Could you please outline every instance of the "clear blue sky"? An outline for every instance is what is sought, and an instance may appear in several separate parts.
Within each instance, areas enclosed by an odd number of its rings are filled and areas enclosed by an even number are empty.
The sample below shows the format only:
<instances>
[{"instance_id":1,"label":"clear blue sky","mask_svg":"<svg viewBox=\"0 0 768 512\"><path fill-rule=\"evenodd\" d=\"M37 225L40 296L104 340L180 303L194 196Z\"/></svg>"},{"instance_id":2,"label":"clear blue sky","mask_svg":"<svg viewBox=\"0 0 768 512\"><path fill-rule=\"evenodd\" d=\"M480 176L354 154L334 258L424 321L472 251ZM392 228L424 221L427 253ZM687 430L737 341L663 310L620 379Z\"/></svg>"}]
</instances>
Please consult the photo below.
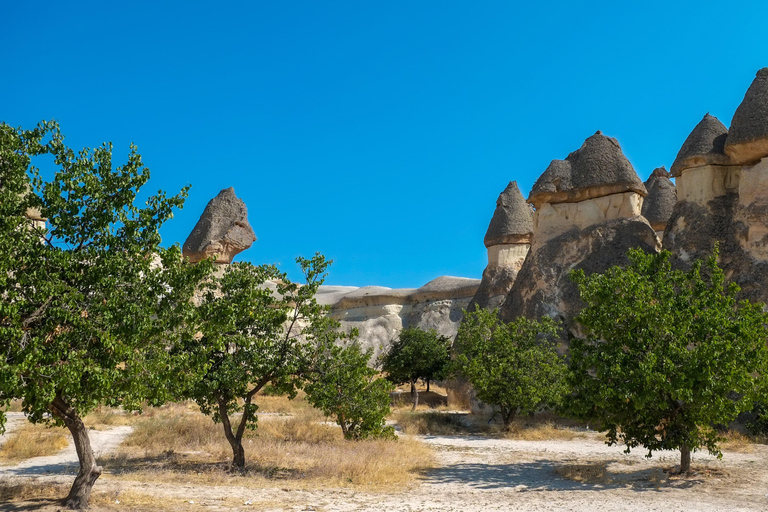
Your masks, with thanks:
<instances>
[{"instance_id":1,"label":"clear blue sky","mask_svg":"<svg viewBox=\"0 0 768 512\"><path fill-rule=\"evenodd\" d=\"M643 180L656 166L670 165L689 131L708 110L727 125L758 69L768 65L768 2L665 1L661 2L536 2L439 0L371 2L294 1L206 2L5 2L0 25L0 121L28 128L43 119L58 119L71 148L114 142L117 162L123 162L130 142L136 143L153 175L148 187L173 192L192 184L186 207L163 229L164 243L183 243L208 201L223 188L232 186L249 207L249 218L259 240L238 259L277 264L292 273L295 257L320 251L334 260L328 284L417 287L442 274L479 278L486 263L483 237L500 192L515 178L525 194L552 159L565 157L598 129L617 139Z\"/></svg>"}]
</instances>

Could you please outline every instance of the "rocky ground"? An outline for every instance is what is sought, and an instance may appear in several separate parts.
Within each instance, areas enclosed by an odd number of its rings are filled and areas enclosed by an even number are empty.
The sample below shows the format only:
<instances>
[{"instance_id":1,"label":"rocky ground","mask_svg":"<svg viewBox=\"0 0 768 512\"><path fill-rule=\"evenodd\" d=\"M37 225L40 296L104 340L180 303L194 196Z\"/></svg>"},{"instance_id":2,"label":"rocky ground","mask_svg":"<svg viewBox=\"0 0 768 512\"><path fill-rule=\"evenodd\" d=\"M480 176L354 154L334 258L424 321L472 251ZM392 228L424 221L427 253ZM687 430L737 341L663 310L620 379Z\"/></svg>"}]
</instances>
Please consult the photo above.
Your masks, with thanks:
<instances>
[{"instance_id":1,"label":"rocky ground","mask_svg":"<svg viewBox=\"0 0 768 512\"><path fill-rule=\"evenodd\" d=\"M424 436L422 440L435 448L439 465L408 488L393 492L372 492L353 488L335 489L295 489L276 483L275 487L257 488L235 486L175 484L152 481L139 481L107 474L98 480L94 489L94 510L186 510L346 511L369 510L406 511L481 511L522 510L539 511L562 510L585 511L768 511L768 445L749 445L746 452L726 452L722 460L700 453L694 455L695 475L685 478L668 477L662 470L674 466L678 459L677 453L664 453L645 460L642 450L625 455L619 447L606 447L598 434L586 434L567 441L526 441L495 439L476 436ZM74 450L69 448L54 456L31 459L14 466L0 466L0 480L7 482L56 482L69 485L78 466ZM128 432L131 427L119 427L111 430L93 432L92 441L97 452L107 454ZM37 510L58 510L55 503L47 499L22 503L0 504L0 511ZM9 424L11 430L25 420L12 414Z\"/></svg>"}]
</instances>

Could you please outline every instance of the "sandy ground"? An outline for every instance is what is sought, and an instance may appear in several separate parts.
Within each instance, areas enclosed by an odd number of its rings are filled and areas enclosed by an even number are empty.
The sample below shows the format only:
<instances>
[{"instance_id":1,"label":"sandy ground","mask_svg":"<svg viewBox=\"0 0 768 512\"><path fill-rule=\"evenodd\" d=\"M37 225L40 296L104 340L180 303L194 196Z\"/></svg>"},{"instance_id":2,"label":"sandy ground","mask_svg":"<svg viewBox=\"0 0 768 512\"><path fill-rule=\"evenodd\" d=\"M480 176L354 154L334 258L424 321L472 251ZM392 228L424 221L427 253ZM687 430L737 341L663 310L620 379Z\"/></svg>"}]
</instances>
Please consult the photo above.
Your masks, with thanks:
<instances>
[{"instance_id":1,"label":"sandy ground","mask_svg":"<svg viewBox=\"0 0 768 512\"><path fill-rule=\"evenodd\" d=\"M467 436L426 436L421 439L436 449L439 466L405 491L383 493L352 489L328 489L294 490L276 486L272 488L249 488L237 486L180 485L133 481L106 475L97 481L94 490L118 502L122 496L148 495L161 498L165 510L319 511L338 512L366 510L405 511L455 511L482 512L515 510L536 511L768 511L768 445L754 445L749 453L726 452L722 461L701 452L694 454L693 463L698 472L689 478L669 478L660 470L677 464L679 454L670 452L645 459L641 450L626 456L620 447L607 447L596 433L566 441L516 441ZM0 479L7 481L24 479L70 483L78 465L74 449L68 448L54 456L31 459L15 466L0 466ZM594 483L584 483L560 477L556 474L575 465L605 468L605 477ZM114 448L131 428L120 427L107 431L91 431L95 451L103 454ZM22 504L0 504L0 511L33 510L58 510L52 505L38 502ZM9 422L10 430L25 419L12 417ZM109 510L123 507L116 502Z\"/></svg>"}]
</instances>

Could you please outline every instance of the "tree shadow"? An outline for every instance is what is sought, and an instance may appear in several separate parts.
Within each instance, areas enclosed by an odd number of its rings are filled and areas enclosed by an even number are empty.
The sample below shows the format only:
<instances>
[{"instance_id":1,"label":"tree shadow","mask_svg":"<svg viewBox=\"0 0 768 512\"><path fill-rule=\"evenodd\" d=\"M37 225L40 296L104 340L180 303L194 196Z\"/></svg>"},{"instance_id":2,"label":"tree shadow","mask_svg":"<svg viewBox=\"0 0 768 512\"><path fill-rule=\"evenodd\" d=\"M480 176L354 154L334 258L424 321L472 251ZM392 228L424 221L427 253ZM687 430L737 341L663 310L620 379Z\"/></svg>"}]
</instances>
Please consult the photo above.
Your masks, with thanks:
<instances>
[{"instance_id":1,"label":"tree shadow","mask_svg":"<svg viewBox=\"0 0 768 512\"><path fill-rule=\"evenodd\" d=\"M631 489L637 491L659 491L665 488L689 488L704 482L703 477L670 478L659 468L649 468L633 471L618 471L607 469L605 462L573 464L541 460L530 462L503 464L461 463L435 469L425 475L426 484L458 484L484 490L510 488L522 490L551 491L590 491L614 489Z\"/></svg>"}]
</instances>

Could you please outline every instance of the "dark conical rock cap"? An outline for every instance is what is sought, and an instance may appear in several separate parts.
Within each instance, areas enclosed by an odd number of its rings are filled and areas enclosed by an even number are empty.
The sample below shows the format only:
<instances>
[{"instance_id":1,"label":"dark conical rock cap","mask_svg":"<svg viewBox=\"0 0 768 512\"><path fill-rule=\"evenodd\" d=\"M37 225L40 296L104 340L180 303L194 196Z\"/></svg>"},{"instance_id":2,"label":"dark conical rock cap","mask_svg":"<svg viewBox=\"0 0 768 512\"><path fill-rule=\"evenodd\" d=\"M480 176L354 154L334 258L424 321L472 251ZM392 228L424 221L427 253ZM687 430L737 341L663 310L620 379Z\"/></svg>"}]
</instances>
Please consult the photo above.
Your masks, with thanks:
<instances>
[{"instance_id":1,"label":"dark conical rock cap","mask_svg":"<svg viewBox=\"0 0 768 512\"><path fill-rule=\"evenodd\" d=\"M656 231L663 230L672 214L672 211L677 201L676 192L676 188L670 179L670 175L663 166L654 170L649 178L644 184L649 193L644 200L642 208L642 214Z\"/></svg>"},{"instance_id":2,"label":"dark conical rock cap","mask_svg":"<svg viewBox=\"0 0 768 512\"><path fill-rule=\"evenodd\" d=\"M742 102L735 111L725 144L725 153L731 157L735 164L746 164L756 162L768 155L768 67L760 69L746 93Z\"/></svg>"},{"instance_id":3,"label":"dark conical rock cap","mask_svg":"<svg viewBox=\"0 0 768 512\"><path fill-rule=\"evenodd\" d=\"M581 148L573 152L564 160L553 160L550 165L535 183L528 200L537 208L544 203L555 203L574 202L619 193L633 191L645 196L647 191L631 164L625 157L617 140L613 138L604 136L599 130L596 134L586 139Z\"/></svg>"},{"instance_id":4,"label":"dark conical rock cap","mask_svg":"<svg viewBox=\"0 0 768 512\"><path fill-rule=\"evenodd\" d=\"M686 139L678 153L674 162L671 167L671 175L675 177L679 176L683 170L690 168L713 164L718 165L726 165L731 161L724 152L724 146L728 130L717 118L707 113L692 131Z\"/></svg>"},{"instance_id":5,"label":"dark conical rock cap","mask_svg":"<svg viewBox=\"0 0 768 512\"><path fill-rule=\"evenodd\" d=\"M533 232L533 213L531 207L526 202L515 181L511 181L497 199L495 211L490 223L484 239L484 243L486 247L503 244L528 242Z\"/></svg>"}]
</instances>

